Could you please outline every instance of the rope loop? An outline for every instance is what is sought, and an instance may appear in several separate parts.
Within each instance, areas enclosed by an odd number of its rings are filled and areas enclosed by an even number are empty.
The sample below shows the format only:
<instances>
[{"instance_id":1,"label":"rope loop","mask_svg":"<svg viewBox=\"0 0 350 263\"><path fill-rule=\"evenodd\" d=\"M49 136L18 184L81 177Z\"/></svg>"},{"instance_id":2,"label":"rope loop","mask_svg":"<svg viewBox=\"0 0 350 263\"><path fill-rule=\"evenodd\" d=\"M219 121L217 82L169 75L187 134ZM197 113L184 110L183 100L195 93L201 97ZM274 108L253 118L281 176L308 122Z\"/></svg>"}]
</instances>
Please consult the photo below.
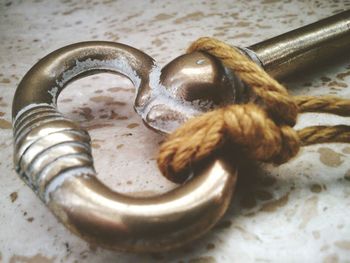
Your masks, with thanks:
<instances>
[{"instance_id":1,"label":"rope loop","mask_svg":"<svg viewBox=\"0 0 350 263\"><path fill-rule=\"evenodd\" d=\"M295 124L299 112L326 112L350 117L350 101L330 96L316 98L307 96L290 96L285 87L270 76L260 67L244 55L237 49L213 38L204 37L197 40L189 47L188 52L201 51L209 53L217 58L228 68L234 72L251 89L251 93L255 95L247 104L241 104L231 105L212 111L191 119L169 136L165 142L161 145L157 161L159 168L165 177L179 183L188 178L184 175L197 163L213 155L224 145L233 148L252 160L280 164L287 162L297 154L301 145L306 145L324 142L350 142L350 126L341 125L337 126L314 126L297 131L292 128Z\"/></svg>"}]
</instances>

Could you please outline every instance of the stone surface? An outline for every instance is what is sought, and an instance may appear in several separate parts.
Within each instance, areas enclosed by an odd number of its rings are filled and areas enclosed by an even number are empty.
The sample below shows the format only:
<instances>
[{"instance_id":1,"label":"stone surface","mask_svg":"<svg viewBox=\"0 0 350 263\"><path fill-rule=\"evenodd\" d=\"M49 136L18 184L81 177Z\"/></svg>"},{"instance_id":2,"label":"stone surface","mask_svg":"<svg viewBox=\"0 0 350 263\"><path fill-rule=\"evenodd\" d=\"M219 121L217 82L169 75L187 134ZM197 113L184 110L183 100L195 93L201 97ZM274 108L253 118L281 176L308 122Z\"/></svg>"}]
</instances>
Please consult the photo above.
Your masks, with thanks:
<instances>
[{"instance_id":1,"label":"stone surface","mask_svg":"<svg viewBox=\"0 0 350 263\"><path fill-rule=\"evenodd\" d=\"M212 36L239 46L249 45L349 8L350 1L276 1L272 0L256 1L118 1L39 1L17 1L3 0L0 4L0 240L0 262L224 262L349 262L350 254L350 146L345 144L323 144L304 148L298 156L287 164L277 167L265 165L242 174L234 200L223 220L207 235L197 242L183 249L170 253L135 255L110 251L92 246L72 234L59 223L46 207L20 179L13 170L12 155L11 103L16 87L23 76L37 60L57 48L76 42L90 40L103 40L116 41L131 45L151 55L162 65L181 54L190 43L200 36ZM147 129L132 108L134 93L131 83L123 78L107 74L102 74L80 80L70 85L60 96L58 108L68 116L82 122L92 136L93 153L99 178L116 190L133 195L150 195L163 192L176 187L161 176L156 167L155 161L158 145L164 138ZM293 94L332 94L350 98L350 63L348 59L331 66L324 67L285 82ZM324 114L305 114L300 117L296 128L319 124L350 124L349 118L342 118Z\"/></svg>"}]
</instances>

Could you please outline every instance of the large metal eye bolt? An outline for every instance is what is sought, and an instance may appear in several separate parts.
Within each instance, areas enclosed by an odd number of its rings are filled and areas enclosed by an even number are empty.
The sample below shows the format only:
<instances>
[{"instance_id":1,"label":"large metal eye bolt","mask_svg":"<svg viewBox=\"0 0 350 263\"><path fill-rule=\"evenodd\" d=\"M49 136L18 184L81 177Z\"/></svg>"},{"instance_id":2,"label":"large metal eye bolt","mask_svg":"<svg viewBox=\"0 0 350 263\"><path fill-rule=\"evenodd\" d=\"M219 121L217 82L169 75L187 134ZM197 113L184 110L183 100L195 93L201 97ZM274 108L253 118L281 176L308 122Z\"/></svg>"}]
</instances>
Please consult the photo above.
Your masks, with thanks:
<instances>
[{"instance_id":1,"label":"large metal eye bolt","mask_svg":"<svg viewBox=\"0 0 350 263\"><path fill-rule=\"evenodd\" d=\"M100 72L113 72L128 77L137 88L136 109L141 113L159 94L159 71L152 58L138 50L121 44L106 42L86 42L65 47L50 54L37 63L26 75L19 85L13 101L14 151L14 160L17 171L23 179L47 205L65 226L88 241L108 248L131 251L159 251L178 247L202 235L221 218L229 205L236 181L236 172L226 165L224 160L219 159L198 171L198 176L174 190L159 196L144 198L135 198L114 192L97 179L91 154L89 134L72 121L61 115L56 108L57 97L69 82L88 75ZM166 94L159 97L166 99Z\"/></svg>"}]
</instances>

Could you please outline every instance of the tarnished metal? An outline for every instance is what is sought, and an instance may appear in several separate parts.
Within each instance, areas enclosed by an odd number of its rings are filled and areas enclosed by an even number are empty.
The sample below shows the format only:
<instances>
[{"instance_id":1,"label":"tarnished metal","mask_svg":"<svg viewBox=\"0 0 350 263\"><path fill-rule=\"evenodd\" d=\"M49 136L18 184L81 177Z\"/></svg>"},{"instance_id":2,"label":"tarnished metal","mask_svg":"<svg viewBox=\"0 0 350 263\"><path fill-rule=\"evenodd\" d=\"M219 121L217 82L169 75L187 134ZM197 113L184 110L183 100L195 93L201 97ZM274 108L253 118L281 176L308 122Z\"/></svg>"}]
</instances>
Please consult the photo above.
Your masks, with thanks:
<instances>
[{"instance_id":1,"label":"tarnished metal","mask_svg":"<svg viewBox=\"0 0 350 263\"><path fill-rule=\"evenodd\" d=\"M65 226L88 241L107 248L131 251L163 251L181 246L199 237L209 230L224 214L230 202L238 174L222 157L195 172L196 177L174 190L156 197L137 198L114 192L98 180L94 169L89 134L75 123L58 112L56 105L58 95L69 82L82 77L99 72L113 72L128 77L137 88L136 107L141 112L154 94L159 81L159 71L152 58L138 50L121 44L106 42L86 42L65 47L52 53L40 61L28 72L19 85L13 101L14 159L16 170L24 180L48 206Z\"/></svg>"},{"instance_id":2,"label":"tarnished metal","mask_svg":"<svg viewBox=\"0 0 350 263\"><path fill-rule=\"evenodd\" d=\"M125 45L108 42L84 42L65 47L50 54L38 62L23 78L16 91L13 103L14 159L16 170L24 180L50 208L54 213L69 229L91 242L108 248L132 251L159 251L175 248L190 242L203 234L215 224L225 212L232 196L237 178L237 171L221 157L194 173L198 174L179 188L159 196L143 198L135 198L114 192L97 179L93 164L89 134L78 125L58 112L56 105L58 95L68 83L82 77L101 72L111 72L124 75L132 81L137 90L135 109L149 127L161 132L169 133L191 117L223 104L241 101L245 90L241 81L218 61L209 55L199 52L178 57L162 69L157 66L152 58L140 51ZM274 76L279 77L285 76L303 65L308 65L349 49L350 39L350 10L331 18L241 50Z\"/></svg>"}]
</instances>

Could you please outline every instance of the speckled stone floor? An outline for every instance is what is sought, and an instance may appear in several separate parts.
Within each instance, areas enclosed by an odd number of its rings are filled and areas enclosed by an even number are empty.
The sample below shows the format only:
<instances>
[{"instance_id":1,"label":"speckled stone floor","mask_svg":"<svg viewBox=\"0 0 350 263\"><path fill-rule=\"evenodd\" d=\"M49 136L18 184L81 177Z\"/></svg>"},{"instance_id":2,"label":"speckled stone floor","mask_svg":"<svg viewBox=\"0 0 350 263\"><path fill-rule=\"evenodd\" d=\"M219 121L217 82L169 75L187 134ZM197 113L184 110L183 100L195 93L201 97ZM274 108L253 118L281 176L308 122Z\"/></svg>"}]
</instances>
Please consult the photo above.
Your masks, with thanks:
<instances>
[{"instance_id":1,"label":"speckled stone floor","mask_svg":"<svg viewBox=\"0 0 350 263\"><path fill-rule=\"evenodd\" d=\"M246 46L350 8L350 1L287 1L266 0L258 1L80 1L63 0L59 1L19 1L1 0L0 5L0 224L0 262L189 262L193 263L254 262L350 262L350 144L324 144L304 148L298 156L287 164L277 167L261 166L254 172L255 176L242 178L233 202L223 220L205 237L181 250L167 253L138 255L114 252L90 245L72 234L59 223L47 208L19 178L13 168L12 155L11 103L16 87L23 76L37 60L57 48L76 42L90 40L103 40L116 41L131 45L151 55L162 65L181 54L191 42L201 36L213 36L239 46ZM146 128L132 109L134 90L130 82L122 78L107 74L102 74L86 78L69 85L59 98L59 109L68 116L81 122L91 134L94 157L99 178L114 189L133 195L150 195L167 191L176 186L162 177L156 168L155 161L158 144L164 139ZM300 75L286 82L292 94L332 94L350 98L350 64L349 57L335 65L322 67L311 74ZM319 124L350 124L349 118L336 117L324 114L305 114L300 117L296 128Z\"/></svg>"}]
</instances>

